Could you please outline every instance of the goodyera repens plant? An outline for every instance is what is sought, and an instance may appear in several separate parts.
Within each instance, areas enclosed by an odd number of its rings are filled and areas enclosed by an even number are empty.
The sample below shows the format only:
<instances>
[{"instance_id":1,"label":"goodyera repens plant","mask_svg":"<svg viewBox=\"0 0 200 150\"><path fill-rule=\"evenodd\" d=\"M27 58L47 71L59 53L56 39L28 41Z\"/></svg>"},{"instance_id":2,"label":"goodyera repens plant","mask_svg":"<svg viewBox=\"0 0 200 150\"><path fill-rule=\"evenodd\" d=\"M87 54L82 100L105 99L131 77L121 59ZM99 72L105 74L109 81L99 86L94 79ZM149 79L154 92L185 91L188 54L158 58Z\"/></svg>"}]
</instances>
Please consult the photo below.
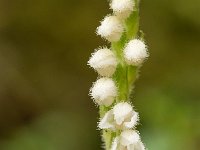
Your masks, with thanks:
<instances>
[{"instance_id":1,"label":"goodyera repens plant","mask_svg":"<svg viewBox=\"0 0 200 150\"><path fill-rule=\"evenodd\" d=\"M90 90L90 94L94 101L100 107L100 120L97 127L102 130L102 139L104 143L103 147L107 150L144 150L145 148L140 138L139 133L135 128L139 121L139 115L133 108L130 97L132 92L134 82L138 76L138 72L142 64L148 56L147 47L144 42L141 32L139 32L139 0L110 0L110 8L112 9L113 13L105 17L96 31L98 35L107 40L111 44L110 48L106 47L101 47L95 50L88 63L99 75L99 77Z\"/></svg>"}]
</instances>

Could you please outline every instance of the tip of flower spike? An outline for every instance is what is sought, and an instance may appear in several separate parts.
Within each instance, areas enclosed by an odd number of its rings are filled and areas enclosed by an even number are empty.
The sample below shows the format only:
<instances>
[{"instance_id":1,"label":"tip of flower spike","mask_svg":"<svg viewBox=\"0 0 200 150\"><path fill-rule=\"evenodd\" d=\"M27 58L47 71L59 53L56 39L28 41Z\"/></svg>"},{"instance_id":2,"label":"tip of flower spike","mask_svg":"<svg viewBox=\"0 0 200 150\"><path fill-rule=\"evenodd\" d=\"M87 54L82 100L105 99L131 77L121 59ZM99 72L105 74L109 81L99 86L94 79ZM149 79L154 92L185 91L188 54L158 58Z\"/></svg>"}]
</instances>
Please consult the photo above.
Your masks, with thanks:
<instances>
[{"instance_id":1,"label":"tip of flower spike","mask_svg":"<svg viewBox=\"0 0 200 150\"><path fill-rule=\"evenodd\" d=\"M115 42L119 41L121 37L124 30L123 24L121 22L117 16L106 16L102 22L101 20L101 24L97 29L97 34L111 42Z\"/></svg>"},{"instance_id":2,"label":"tip of flower spike","mask_svg":"<svg viewBox=\"0 0 200 150\"><path fill-rule=\"evenodd\" d=\"M106 48L99 48L101 49L97 49L96 52L93 53L89 61L88 62L89 65L93 68L102 76L109 77L113 75L116 69L117 65L117 60L115 55L110 49Z\"/></svg>"},{"instance_id":3,"label":"tip of flower spike","mask_svg":"<svg viewBox=\"0 0 200 150\"><path fill-rule=\"evenodd\" d=\"M110 78L101 78L99 79L95 82L90 90L90 94L96 103L100 105L110 106L114 101L114 100L117 95L117 88L114 81Z\"/></svg>"},{"instance_id":4,"label":"tip of flower spike","mask_svg":"<svg viewBox=\"0 0 200 150\"><path fill-rule=\"evenodd\" d=\"M124 50L124 55L125 61L128 63L126 64L137 66L141 65L144 61L149 55L147 51L147 47L144 42L138 39L133 39L135 40L131 40L126 46Z\"/></svg>"},{"instance_id":5,"label":"tip of flower spike","mask_svg":"<svg viewBox=\"0 0 200 150\"><path fill-rule=\"evenodd\" d=\"M134 9L135 4L134 0L111 0L110 7L118 17L122 19L126 19L131 14Z\"/></svg>"}]
</instances>

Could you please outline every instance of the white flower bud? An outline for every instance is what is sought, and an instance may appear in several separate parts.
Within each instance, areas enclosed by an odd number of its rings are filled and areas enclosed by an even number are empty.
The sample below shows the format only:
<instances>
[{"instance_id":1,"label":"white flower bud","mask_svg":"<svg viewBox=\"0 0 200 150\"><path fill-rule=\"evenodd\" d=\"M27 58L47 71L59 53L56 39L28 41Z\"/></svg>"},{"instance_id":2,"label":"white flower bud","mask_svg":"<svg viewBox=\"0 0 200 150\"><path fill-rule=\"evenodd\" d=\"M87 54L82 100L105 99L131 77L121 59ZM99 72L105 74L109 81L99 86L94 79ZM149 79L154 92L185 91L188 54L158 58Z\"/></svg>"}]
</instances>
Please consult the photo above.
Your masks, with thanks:
<instances>
[{"instance_id":1,"label":"white flower bud","mask_svg":"<svg viewBox=\"0 0 200 150\"><path fill-rule=\"evenodd\" d=\"M126 46L124 50L124 55L125 61L128 63L126 64L138 66L142 64L145 59L149 56L147 50L147 48L144 42L138 39L133 39L135 40L131 40Z\"/></svg>"},{"instance_id":2,"label":"white flower bud","mask_svg":"<svg viewBox=\"0 0 200 150\"><path fill-rule=\"evenodd\" d=\"M113 75L116 69L117 65L117 60L114 53L110 50L106 48L102 48L104 49L100 49L96 51L96 52L92 54L92 56L88 62L89 65L96 70L97 70L98 73L102 76L104 76L109 77Z\"/></svg>"},{"instance_id":3,"label":"white flower bud","mask_svg":"<svg viewBox=\"0 0 200 150\"><path fill-rule=\"evenodd\" d=\"M91 89L91 93L90 93L95 102L100 105L110 106L113 102L115 98L117 95L117 88L114 81L112 79L108 78L101 78L96 81Z\"/></svg>"},{"instance_id":4,"label":"white flower bud","mask_svg":"<svg viewBox=\"0 0 200 150\"><path fill-rule=\"evenodd\" d=\"M101 25L97 28L97 34L101 36L111 42L115 42L119 41L121 37L124 30L123 24L121 22L116 16L106 16L102 22L101 21Z\"/></svg>"},{"instance_id":5,"label":"white flower bud","mask_svg":"<svg viewBox=\"0 0 200 150\"><path fill-rule=\"evenodd\" d=\"M120 136L116 137L113 141L112 145L111 150L145 150L145 148L143 144L140 139L139 135L136 131L132 130L126 130L122 132Z\"/></svg>"},{"instance_id":6,"label":"white flower bud","mask_svg":"<svg viewBox=\"0 0 200 150\"><path fill-rule=\"evenodd\" d=\"M134 9L135 4L134 0L112 0L110 4L110 7L114 12L117 16L123 19L125 19L130 16L130 15Z\"/></svg>"},{"instance_id":7,"label":"white flower bud","mask_svg":"<svg viewBox=\"0 0 200 150\"><path fill-rule=\"evenodd\" d=\"M128 129L132 128L136 126L139 119L138 114L138 113L134 111L131 105L126 102L125 103L121 102L123 103L119 103L113 107L113 109L107 112L104 117L103 117L99 123L99 128L102 129L109 129L113 130L120 129L125 130L123 129Z\"/></svg>"}]
</instances>

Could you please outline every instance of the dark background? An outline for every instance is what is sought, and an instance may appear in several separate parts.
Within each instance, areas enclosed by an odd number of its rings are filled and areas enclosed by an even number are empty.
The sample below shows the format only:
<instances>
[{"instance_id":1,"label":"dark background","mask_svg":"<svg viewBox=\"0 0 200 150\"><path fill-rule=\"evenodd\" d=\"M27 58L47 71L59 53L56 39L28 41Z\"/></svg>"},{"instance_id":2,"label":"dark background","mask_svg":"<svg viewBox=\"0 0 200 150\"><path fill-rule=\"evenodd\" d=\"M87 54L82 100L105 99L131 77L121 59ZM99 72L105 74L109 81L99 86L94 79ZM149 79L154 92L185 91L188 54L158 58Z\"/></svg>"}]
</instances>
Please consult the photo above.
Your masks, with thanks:
<instances>
[{"instance_id":1,"label":"dark background","mask_svg":"<svg viewBox=\"0 0 200 150\"><path fill-rule=\"evenodd\" d=\"M95 35L95 30L103 16L111 12L107 0L9 0L0 0L0 150L100 150L101 144L99 133L96 126L98 119L98 109L89 97L88 92L92 82L96 80L97 74L86 65L91 52L99 46L108 44L99 37ZM187 1L179 0L143 0L141 4L141 28L145 33L146 38L151 56L141 70L141 75L136 84L134 99L135 108L140 112L141 123L138 127L141 133L142 138L149 150L200 150L200 144L200 61L200 0L194 0Z\"/></svg>"}]
</instances>

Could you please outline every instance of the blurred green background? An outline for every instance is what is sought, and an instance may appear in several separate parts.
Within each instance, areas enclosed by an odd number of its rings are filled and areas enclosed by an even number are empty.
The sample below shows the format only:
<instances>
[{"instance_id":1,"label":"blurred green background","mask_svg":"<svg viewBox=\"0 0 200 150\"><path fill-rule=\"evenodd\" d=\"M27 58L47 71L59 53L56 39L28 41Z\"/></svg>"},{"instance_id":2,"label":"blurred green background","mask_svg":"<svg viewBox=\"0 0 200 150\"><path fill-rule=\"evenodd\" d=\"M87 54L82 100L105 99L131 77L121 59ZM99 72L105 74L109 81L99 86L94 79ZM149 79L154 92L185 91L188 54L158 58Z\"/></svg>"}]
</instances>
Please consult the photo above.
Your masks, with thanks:
<instances>
[{"instance_id":1,"label":"blurred green background","mask_svg":"<svg viewBox=\"0 0 200 150\"><path fill-rule=\"evenodd\" d=\"M107 43L95 35L95 30L103 16L111 12L106 0L4 0L0 0L0 121L0 150L101 150L101 143L99 132L96 127L98 119L98 109L89 97L88 92L92 82L96 80L97 74L86 65L91 52L98 46L106 45ZM200 150L200 0L194 0L187 1L179 0L143 0L141 4L141 29L145 32L151 56L141 70L141 77L136 83L134 99L133 99L135 107L140 113L141 123L138 128L141 132L142 138L149 150Z\"/></svg>"}]
</instances>

